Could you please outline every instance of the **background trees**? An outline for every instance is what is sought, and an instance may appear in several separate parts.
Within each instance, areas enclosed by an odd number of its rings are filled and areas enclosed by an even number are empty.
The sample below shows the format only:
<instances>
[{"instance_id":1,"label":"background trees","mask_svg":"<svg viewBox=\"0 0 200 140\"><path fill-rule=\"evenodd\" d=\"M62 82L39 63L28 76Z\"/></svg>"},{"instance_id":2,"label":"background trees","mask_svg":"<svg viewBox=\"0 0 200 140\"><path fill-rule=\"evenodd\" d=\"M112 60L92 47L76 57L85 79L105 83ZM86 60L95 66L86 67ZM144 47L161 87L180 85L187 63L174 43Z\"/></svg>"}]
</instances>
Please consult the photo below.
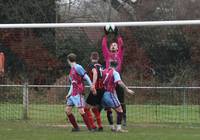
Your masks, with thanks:
<instances>
[{"instance_id":1,"label":"background trees","mask_svg":"<svg viewBox=\"0 0 200 140\"><path fill-rule=\"evenodd\" d=\"M167 84L180 85L185 84L198 85L200 80L198 73L200 64L199 27L189 26L173 26L168 27L142 27L120 28L120 32L124 39L126 48L123 75L125 80L131 84L142 84L155 82L155 84L162 83ZM196 0L188 0L186 1L174 0L94 0L38 0L34 1L30 0L22 1L24 0L2 0L0 3L0 19L1 23L35 23L40 22L44 23L59 22L90 22L123 21L172 20L200 19L200 1ZM32 68L27 67L27 57L19 57L12 47L7 46L3 37L6 33L1 32L1 48L7 48L6 50L10 52L9 55L15 56L22 66L18 66L10 65L11 69L14 67L14 72L17 67L20 73L23 68L35 71L39 71L39 74L44 73L46 78L50 75L52 71L65 68L66 56L69 52L79 52L79 59L81 64L86 65L89 61L88 57L90 52L97 49L100 52L101 38L103 35L103 28L66 28L64 29L34 29L27 31L32 33L30 35L36 37L37 42L41 42L40 48L44 48L48 50L47 53L40 54L47 57L47 58L45 67L38 64ZM60 72L55 74L55 79L48 83L53 83L64 74L64 69ZM13 62L13 57L8 57L8 62ZM27 53L27 45L21 51ZM39 52L47 52L43 49L40 49ZM54 69L55 64L59 63L59 65ZM17 31L10 31L8 32L11 34ZM132 75L128 77L130 71ZM55 62L51 61L55 59L57 60ZM38 57L33 60L37 60ZM12 42L16 43L20 42Z\"/></svg>"}]
</instances>

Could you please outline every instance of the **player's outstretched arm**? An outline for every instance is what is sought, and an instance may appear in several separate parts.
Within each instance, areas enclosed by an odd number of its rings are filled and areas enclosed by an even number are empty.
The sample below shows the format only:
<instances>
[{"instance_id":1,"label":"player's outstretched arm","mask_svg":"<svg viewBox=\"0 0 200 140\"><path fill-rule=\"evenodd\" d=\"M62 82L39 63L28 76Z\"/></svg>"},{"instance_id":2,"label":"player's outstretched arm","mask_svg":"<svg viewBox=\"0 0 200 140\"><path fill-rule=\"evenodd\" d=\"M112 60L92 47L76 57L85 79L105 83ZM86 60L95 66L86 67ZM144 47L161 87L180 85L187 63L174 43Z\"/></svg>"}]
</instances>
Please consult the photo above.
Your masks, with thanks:
<instances>
[{"instance_id":1,"label":"player's outstretched arm","mask_svg":"<svg viewBox=\"0 0 200 140\"><path fill-rule=\"evenodd\" d=\"M102 40L102 50L103 56L105 60L109 57L109 50L107 44L107 36L105 35Z\"/></svg>"},{"instance_id":2,"label":"player's outstretched arm","mask_svg":"<svg viewBox=\"0 0 200 140\"><path fill-rule=\"evenodd\" d=\"M124 83L121 79L121 78L118 72L116 71L114 71L113 75L114 73L114 77L115 83L118 83L121 87L125 89L126 91L127 92L133 95L134 93L134 91L130 90Z\"/></svg>"},{"instance_id":3,"label":"player's outstretched arm","mask_svg":"<svg viewBox=\"0 0 200 140\"><path fill-rule=\"evenodd\" d=\"M130 89L125 85L123 81L119 81L118 84L126 90L126 92L128 92L130 94L134 95L136 93L134 91Z\"/></svg>"},{"instance_id":4,"label":"player's outstretched arm","mask_svg":"<svg viewBox=\"0 0 200 140\"><path fill-rule=\"evenodd\" d=\"M118 54L121 60L122 58L123 60L124 49L124 45L123 40L121 36L118 36L117 38L118 50Z\"/></svg>"}]
</instances>

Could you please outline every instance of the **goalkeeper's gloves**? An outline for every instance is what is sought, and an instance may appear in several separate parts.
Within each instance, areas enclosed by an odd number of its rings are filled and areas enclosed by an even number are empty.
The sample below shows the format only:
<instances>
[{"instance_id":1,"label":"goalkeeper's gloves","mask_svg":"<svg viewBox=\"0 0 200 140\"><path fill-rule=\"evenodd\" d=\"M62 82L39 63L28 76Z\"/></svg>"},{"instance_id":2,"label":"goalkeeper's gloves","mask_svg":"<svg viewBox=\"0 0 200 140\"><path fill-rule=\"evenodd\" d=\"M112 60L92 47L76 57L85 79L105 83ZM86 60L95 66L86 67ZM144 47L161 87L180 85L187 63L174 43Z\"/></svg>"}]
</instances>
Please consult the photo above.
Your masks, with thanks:
<instances>
[{"instance_id":1,"label":"goalkeeper's gloves","mask_svg":"<svg viewBox=\"0 0 200 140\"><path fill-rule=\"evenodd\" d=\"M117 27L116 26L113 33L115 34L116 37L118 35L118 31L119 31Z\"/></svg>"},{"instance_id":2,"label":"goalkeeper's gloves","mask_svg":"<svg viewBox=\"0 0 200 140\"><path fill-rule=\"evenodd\" d=\"M106 27L104 27L104 31L105 35L109 35L107 34L111 33L115 34L116 37L118 34L119 29L116 27L115 27L114 31L110 32L106 30Z\"/></svg>"},{"instance_id":3,"label":"goalkeeper's gloves","mask_svg":"<svg viewBox=\"0 0 200 140\"><path fill-rule=\"evenodd\" d=\"M105 35L108 35L109 33L106 29L106 27L104 27L104 31Z\"/></svg>"}]
</instances>

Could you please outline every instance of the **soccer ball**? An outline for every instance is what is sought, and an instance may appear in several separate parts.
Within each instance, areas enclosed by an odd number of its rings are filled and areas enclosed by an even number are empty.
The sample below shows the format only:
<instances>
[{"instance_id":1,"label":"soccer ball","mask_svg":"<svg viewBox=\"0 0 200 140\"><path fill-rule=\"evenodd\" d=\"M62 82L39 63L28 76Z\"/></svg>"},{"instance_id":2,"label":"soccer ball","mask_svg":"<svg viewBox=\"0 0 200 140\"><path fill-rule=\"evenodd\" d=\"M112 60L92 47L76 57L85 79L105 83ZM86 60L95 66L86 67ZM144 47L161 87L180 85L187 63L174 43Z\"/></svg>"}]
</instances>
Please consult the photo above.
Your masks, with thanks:
<instances>
[{"instance_id":1,"label":"soccer ball","mask_svg":"<svg viewBox=\"0 0 200 140\"><path fill-rule=\"evenodd\" d=\"M106 32L110 33L115 32L115 25L113 24L107 24L105 27Z\"/></svg>"},{"instance_id":2,"label":"soccer ball","mask_svg":"<svg viewBox=\"0 0 200 140\"><path fill-rule=\"evenodd\" d=\"M137 0L131 0L132 4L133 3L137 2Z\"/></svg>"}]
</instances>

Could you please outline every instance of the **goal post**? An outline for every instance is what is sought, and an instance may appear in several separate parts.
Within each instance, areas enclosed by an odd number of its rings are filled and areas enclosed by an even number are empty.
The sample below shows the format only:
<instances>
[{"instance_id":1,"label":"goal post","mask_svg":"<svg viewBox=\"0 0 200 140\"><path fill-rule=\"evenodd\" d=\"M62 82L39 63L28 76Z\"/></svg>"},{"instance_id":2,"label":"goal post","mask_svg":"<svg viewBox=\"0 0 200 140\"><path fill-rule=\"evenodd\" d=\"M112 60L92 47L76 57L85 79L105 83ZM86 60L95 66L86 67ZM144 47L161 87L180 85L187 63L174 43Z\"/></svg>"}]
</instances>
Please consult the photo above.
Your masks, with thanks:
<instances>
[{"instance_id":1,"label":"goal post","mask_svg":"<svg viewBox=\"0 0 200 140\"><path fill-rule=\"evenodd\" d=\"M65 97L69 88L69 84L67 75L70 69L66 62L67 54L73 52L77 54L78 61L85 69L90 62L90 52L97 51L100 55L101 63L103 63L103 59L101 47L102 45L102 39L105 35L103 28L108 24L112 24L119 28L119 34L122 38L124 43L124 57L122 69L122 80L137 93L133 96L126 94L125 99L127 106L127 114L128 122L132 124L137 123L200 123L200 91L199 72L200 48L199 43L200 39L200 20L175 20L173 21L110 22L71 23L46 23L0 24L0 50L4 52L6 58L4 75L0 79L0 119L27 119L34 122L62 124L66 122L64 113L65 103ZM102 111L103 120L106 124L106 114ZM87 84L85 92L87 98L89 91ZM81 119L77 112L75 112L79 122ZM108 38L108 46L112 39Z\"/></svg>"},{"instance_id":2,"label":"goal post","mask_svg":"<svg viewBox=\"0 0 200 140\"><path fill-rule=\"evenodd\" d=\"M179 25L177 26L184 25L198 25L200 24L200 20L174 20L172 21L150 21L132 22L102 22L84 23L40 23L18 24L0 24L0 28L58 28L71 27L69 28L76 27L104 27L108 24L110 24L114 25L118 27L124 27L149 26L168 26Z\"/></svg>"}]
</instances>

